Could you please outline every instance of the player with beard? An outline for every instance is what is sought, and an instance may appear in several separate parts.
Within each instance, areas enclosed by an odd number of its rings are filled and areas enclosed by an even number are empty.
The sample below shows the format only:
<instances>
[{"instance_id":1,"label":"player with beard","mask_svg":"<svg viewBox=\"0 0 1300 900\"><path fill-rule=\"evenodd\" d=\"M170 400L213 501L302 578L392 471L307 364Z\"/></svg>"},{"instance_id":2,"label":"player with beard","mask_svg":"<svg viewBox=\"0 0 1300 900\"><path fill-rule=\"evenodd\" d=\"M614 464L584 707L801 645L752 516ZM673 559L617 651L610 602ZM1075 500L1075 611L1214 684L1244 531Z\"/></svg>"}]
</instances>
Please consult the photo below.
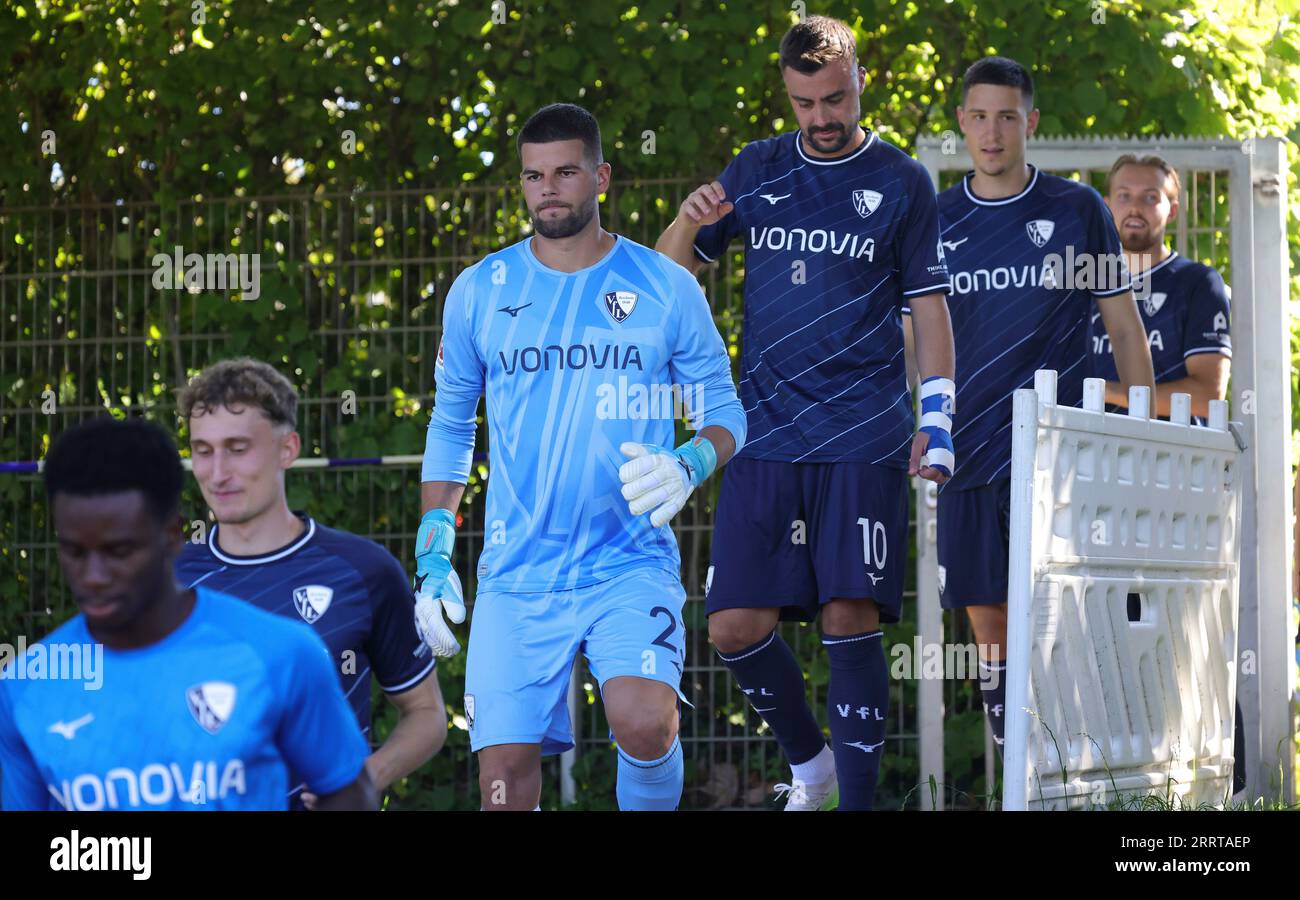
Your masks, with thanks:
<instances>
[{"instance_id":1,"label":"player with beard","mask_svg":"<svg viewBox=\"0 0 1300 900\"><path fill-rule=\"evenodd\" d=\"M1190 394L1193 414L1201 424L1208 416L1208 401L1225 399L1230 372L1231 347L1229 297L1222 277L1213 268L1182 256L1165 245L1167 228L1180 212L1180 184L1177 171L1158 155L1123 155L1114 163L1107 179L1105 200L1115 220L1134 285L1153 361L1156 384L1154 414L1168 418L1172 393ZM1108 337L1099 326L1100 312L1093 310L1090 326L1091 376L1106 378L1106 402L1125 409L1129 401L1118 379Z\"/></svg>"},{"instance_id":2,"label":"player with beard","mask_svg":"<svg viewBox=\"0 0 1300 900\"><path fill-rule=\"evenodd\" d=\"M677 542L668 522L697 486L744 444L746 430L726 351L703 293L691 274L656 252L601 229L597 203L610 184L610 165L603 161L598 124L588 112L569 103L539 110L518 133L522 186L535 236L489 255L460 274L446 297L436 371L436 400L427 435L422 481L422 519L416 540L418 608L426 635L442 636L442 655L460 650L443 617L463 622L465 607L446 591L458 507L471 466L479 399L485 392L491 463L474 617L467 660L465 707L473 750L478 753L483 808L534 810L540 799L541 758L574 746L565 694L576 653L583 652L600 690L618 751L617 802L623 810L672 810L679 802L684 777L677 713L684 656L683 591ZM685 388L695 437L673 449L675 411L634 401Z\"/></svg>"}]
</instances>

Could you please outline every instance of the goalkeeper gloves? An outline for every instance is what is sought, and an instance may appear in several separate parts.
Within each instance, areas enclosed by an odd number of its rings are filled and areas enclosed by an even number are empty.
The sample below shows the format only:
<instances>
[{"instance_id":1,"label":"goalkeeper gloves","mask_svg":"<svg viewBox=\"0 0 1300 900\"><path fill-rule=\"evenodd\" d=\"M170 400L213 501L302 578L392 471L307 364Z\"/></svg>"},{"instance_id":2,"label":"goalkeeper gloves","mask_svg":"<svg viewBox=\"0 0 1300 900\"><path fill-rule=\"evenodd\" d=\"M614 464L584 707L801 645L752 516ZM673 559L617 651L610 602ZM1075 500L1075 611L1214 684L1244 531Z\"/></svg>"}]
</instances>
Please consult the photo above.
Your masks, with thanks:
<instances>
[{"instance_id":1,"label":"goalkeeper gloves","mask_svg":"<svg viewBox=\"0 0 1300 900\"><path fill-rule=\"evenodd\" d=\"M630 512L635 516L651 510L650 521L655 528L665 525L684 505L693 489L707 479L716 467L717 455L708 438L698 436L674 450L655 445L624 442L619 450L630 459L619 468L619 476L623 485L622 494L628 502Z\"/></svg>"},{"instance_id":2,"label":"goalkeeper gloves","mask_svg":"<svg viewBox=\"0 0 1300 900\"><path fill-rule=\"evenodd\" d=\"M436 508L424 513L416 538L415 625L418 634L436 657L451 657L462 648L444 619L444 614L454 624L464 623L466 612L458 578L452 570L450 560L455 538L455 520L451 510Z\"/></svg>"},{"instance_id":3,"label":"goalkeeper gloves","mask_svg":"<svg viewBox=\"0 0 1300 900\"><path fill-rule=\"evenodd\" d=\"M921 415L919 431L928 435L929 440L925 454L920 462L950 477L955 469L955 456L951 433L953 416L955 412L955 385L952 380L939 376L931 376L924 379L920 389Z\"/></svg>"}]
</instances>

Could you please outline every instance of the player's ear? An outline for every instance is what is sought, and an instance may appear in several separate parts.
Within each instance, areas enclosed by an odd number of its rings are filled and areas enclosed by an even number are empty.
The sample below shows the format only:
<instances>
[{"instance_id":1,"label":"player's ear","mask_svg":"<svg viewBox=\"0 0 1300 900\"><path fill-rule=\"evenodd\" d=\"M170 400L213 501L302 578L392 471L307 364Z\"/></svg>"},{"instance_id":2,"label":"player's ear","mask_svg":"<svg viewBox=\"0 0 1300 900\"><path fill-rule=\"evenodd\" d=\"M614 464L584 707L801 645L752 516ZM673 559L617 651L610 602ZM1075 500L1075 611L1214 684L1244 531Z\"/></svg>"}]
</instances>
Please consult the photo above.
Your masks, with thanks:
<instances>
[{"instance_id":1,"label":"player's ear","mask_svg":"<svg viewBox=\"0 0 1300 900\"><path fill-rule=\"evenodd\" d=\"M179 556L186 538L185 529L186 521L182 513L178 510L175 514L168 517L164 524L164 535L168 553L170 557L174 558Z\"/></svg>"},{"instance_id":2,"label":"player's ear","mask_svg":"<svg viewBox=\"0 0 1300 900\"><path fill-rule=\"evenodd\" d=\"M612 176L612 166L607 162L602 162L596 169L598 194L603 194L607 192Z\"/></svg>"},{"instance_id":3,"label":"player's ear","mask_svg":"<svg viewBox=\"0 0 1300 900\"><path fill-rule=\"evenodd\" d=\"M954 108L960 131L964 134L965 133L964 112L963 106L957 104Z\"/></svg>"},{"instance_id":4,"label":"player's ear","mask_svg":"<svg viewBox=\"0 0 1300 900\"><path fill-rule=\"evenodd\" d=\"M298 459L301 451L301 437L295 430L290 430L282 437L280 448L280 455L281 467L286 469L290 467L294 461Z\"/></svg>"},{"instance_id":5,"label":"player's ear","mask_svg":"<svg viewBox=\"0 0 1300 900\"><path fill-rule=\"evenodd\" d=\"M1040 116L1040 110L1034 109L1028 113L1027 120L1027 136L1032 136L1036 131Z\"/></svg>"}]
</instances>

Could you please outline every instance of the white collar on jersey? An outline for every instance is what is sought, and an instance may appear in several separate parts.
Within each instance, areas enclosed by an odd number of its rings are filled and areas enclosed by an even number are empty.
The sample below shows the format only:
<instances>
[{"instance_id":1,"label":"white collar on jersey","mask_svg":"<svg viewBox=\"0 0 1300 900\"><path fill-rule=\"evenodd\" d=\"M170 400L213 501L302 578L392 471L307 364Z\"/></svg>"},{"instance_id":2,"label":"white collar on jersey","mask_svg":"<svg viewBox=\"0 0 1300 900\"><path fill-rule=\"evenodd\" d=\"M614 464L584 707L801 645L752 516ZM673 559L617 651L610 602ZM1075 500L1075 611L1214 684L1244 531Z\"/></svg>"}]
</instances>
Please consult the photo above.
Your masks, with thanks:
<instances>
[{"instance_id":1,"label":"white collar on jersey","mask_svg":"<svg viewBox=\"0 0 1300 900\"><path fill-rule=\"evenodd\" d=\"M828 159L810 157L802 150L802 132L796 132L795 141L797 153L801 160L810 164L826 166L837 165L851 161L859 157L873 145L876 139L876 132L867 129L867 138L859 148L844 157Z\"/></svg>"},{"instance_id":2,"label":"white collar on jersey","mask_svg":"<svg viewBox=\"0 0 1300 900\"><path fill-rule=\"evenodd\" d=\"M1030 164L1031 177L1025 188L1015 196L993 200L983 199L975 195L970 188L970 181L973 174L973 170L962 177L963 188L968 199L979 206L999 206L1011 204L1021 199L1030 193L1035 185L1040 171L1034 166Z\"/></svg>"},{"instance_id":3,"label":"white collar on jersey","mask_svg":"<svg viewBox=\"0 0 1300 900\"><path fill-rule=\"evenodd\" d=\"M306 527L304 531L295 541L283 548L272 553L250 557L231 556L222 552L217 543L219 524L214 524L209 535L207 545L212 554L219 560L230 565L257 565L281 560L305 546L313 538L316 528L314 520L310 517L305 517Z\"/></svg>"},{"instance_id":4,"label":"white collar on jersey","mask_svg":"<svg viewBox=\"0 0 1300 900\"><path fill-rule=\"evenodd\" d=\"M1171 250L1170 254L1165 259L1153 266L1132 275L1132 279L1145 278L1161 269L1173 261L1178 255L1177 250Z\"/></svg>"}]
</instances>

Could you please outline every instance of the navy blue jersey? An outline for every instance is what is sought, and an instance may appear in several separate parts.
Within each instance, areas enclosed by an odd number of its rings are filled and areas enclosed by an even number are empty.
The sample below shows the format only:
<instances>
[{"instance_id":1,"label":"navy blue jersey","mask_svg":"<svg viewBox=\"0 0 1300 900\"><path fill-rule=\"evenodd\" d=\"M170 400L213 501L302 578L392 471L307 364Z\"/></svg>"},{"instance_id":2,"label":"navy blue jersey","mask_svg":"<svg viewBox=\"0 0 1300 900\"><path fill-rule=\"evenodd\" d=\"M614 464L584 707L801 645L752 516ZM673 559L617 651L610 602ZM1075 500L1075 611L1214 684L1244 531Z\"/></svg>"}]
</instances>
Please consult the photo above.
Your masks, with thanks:
<instances>
[{"instance_id":1,"label":"navy blue jersey","mask_svg":"<svg viewBox=\"0 0 1300 900\"><path fill-rule=\"evenodd\" d=\"M285 810L291 769L318 794L334 793L359 777L367 755L367 745L355 728L323 643L304 626L266 613L219 592L199 587L190 616L163 639L144 647L118 651L96 643L80 613L5 667L0 679L0 785L4 810L200 809L205 810ZM103 660L96 683L78 680L49 666L78 648L94 648Z\"/></svg>"},{"instance_id":2,"label":"navy blue jersey","mask_svg":"<svg viewBox=\"0 0 1300 900\"><path fill-rule=\"evenodd\" d=\"M947 291L947 273L939 243L935 190L923 167L870 131L861 148L838 159L817 159L804 154L798 131L747 144L718 177L734 210L717 223L699 230L693 249L705 262L719 258L736 235L744 238L745 270L741 397L748 419L748 440L738 456L784 462L869 462L900 469L907 466L913 432L912 402L906 381L901 319L908 298Z\"/></svg>"},{"instance_id":3,"label":"navy blue jersey","mask_svg":"<svg viewBox=\"0 0 1300 900\"><path fill-rule=\"evenodd\" d=\"M1109 211L1094 188L1031 168L1031 180L1020 194L995 200L979 199L970 188L971 173L938 197L943 246L952 286L949 303L956 353L956 396L953 437L957 469L943 490L972 489L1010 476L1013 394L1017 389L1032 388L1037 369L1050 369L1058 372L1058 403L1078 407L1086 371L1087 329L1093 298L1119 295L1131 289L1116 228Z\"/></svg>"},{"instance_id":4,"label":"navy blue jersey","mask_svg":"<svg viewBox=\"0 0 1300 900\"><path fill-rule=\"evenodd\" d=\"M1193 355L1211 353L1231 357L1229 297L1222 278L1215 269L1173 253L1158 264L1134 276L1134 289L1151 350L1156 383L1188 377L1185 359ZM1119 381L1109 339L1099 312L1094 309L1090 327L1090 376Z\"/></svg>"},{"instance_id":5,"label":"navy blue jersey","mask_svg":"<svg viewBox=\"0 0 1300 900\"><path fill-rule=\"evenodd\" d=\"M387 693L403 692L424 680L434 669L434 660L416 633L413 616L414 604L411 586L401 565L386 549L367 539L320 525L304 516L306 527L302 535L286 547L258 556L234 556L220 549L220 525L213 525L206 544L186 544L177 564L177 579L185 586L201 585L235 596L267 611L310 625L326 644L362 734L369 735L371 716L370 673Z\"/></svg>"}]
</instances>

